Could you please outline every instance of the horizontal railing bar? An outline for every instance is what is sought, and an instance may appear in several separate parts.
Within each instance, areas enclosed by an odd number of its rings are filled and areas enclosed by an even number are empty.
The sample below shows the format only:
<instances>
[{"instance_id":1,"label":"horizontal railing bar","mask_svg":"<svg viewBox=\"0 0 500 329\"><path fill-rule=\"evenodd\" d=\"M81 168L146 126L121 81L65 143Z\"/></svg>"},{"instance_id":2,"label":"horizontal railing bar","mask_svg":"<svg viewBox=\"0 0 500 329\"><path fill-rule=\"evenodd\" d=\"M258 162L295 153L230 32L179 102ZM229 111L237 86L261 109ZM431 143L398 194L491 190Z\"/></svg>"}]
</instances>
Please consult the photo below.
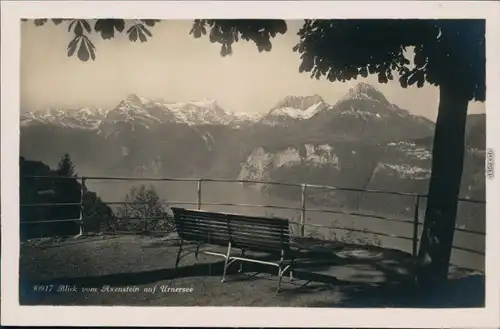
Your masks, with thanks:
<instances>
[{"instance_id":1,"label":"horizontal railing bar","mask_svg":"<svg viewBox=\"0 0 500 329\"><path fill-rule=\"evenodd\" d=\"M482 235L486 235L486 233L484 232L472 230L459 228L455 228L455 231L468 233L473 234Z\"/></svg>"},{"instance_id":2,"label":"horizontal railing bar","mask_svg":"<svg viewBox=\"0 0 500 329\"><path fill-rule=\"evenodd\" d=\"M201 204L202 206L206 205L211 206L236 206L254 208L272 208L276 209L293 210L302 210L302 208L296 207L268 205L264 205L244 204L240 204L224 203L220 203L202 202Z\"/></svg>"},{"instance_id":3,"label":"horizontal railing bar","mask_svg":"<svg viewBox=\"0 0 500 329\"><path fill-rule=\"evenodd\" d=\"M143 233L146 231L127 231L117 230L115 231L105 231L105 233L111 233L109 234L118 233L126 232L139 233ZM160 230L162 231L154 230L148 231L145 232L154 233L175 233L172 231L166 231ZM163 241L174 240L180 240L180 238L178 237L170 237L167 239Z\"/></svg>"},{"instance_id":4,"label":"horizontal railing bar","mask_svg":"<svg viewBox=\"0 0 500 329\"><path fill-rule=\"evenodd\" d=\"M45 223L58 222L62 222L79 221L83 221L83 220L79 218L77 219L68 219L54 220L50 220L32 221L21 221L20 224L32 224Z\"/></svg>"},{"instance_id":5,"label":"horizontal railing bar","mask_svg":"<svg viewBox=\"0 0 500 329\"><path fill-rule=\"evenodd\" d=\"M47 175L24 175L19 178L38 179L38 178L49 179L47 178L54 179L74 179L78 180L82 178L83 177L77 176L65 176L51 175L53 176Z\"/></svg>"},{"instance_id":6,"label":"horizontal railing bar","mask_svg":"<svg viewBox=\"0 0 500 329\"><path fill-rule=\"evenodd\" d=\"M79 206L82 204L79 202L77 203L45 203L27 204L20 204L20 207L42 207L61 206Z\"/></svg>"},{"instance_id":7,"label":"horizontal railing bar","mask_svg":"<svg viewBox=\"0 0 500 329\"><path fill-rule=\"evenodd\" d=\"M306 211L309 212L320 212L338 214L349 215L361 217L366 217L383 220L397 222L413 224L412 220L401 219L382 217L384 216L365 214L356 212L352 212L336 210L323 209L307 208Z\"/></svg>"},{"instance_id":8,"label":"horizontal railing bar","mask_svg":"<svg viewBox=\"0 0 500 329\"><path fill-rule=\"evenodd\" d=\"M303 185L295 183L279 182L268 181L250 180L242 180L222 179L198 179L204 182L208 182L233 183L238 183L259 184L274 185L285 186L296 187L300 187Z\"/></svg>"},{"instance_id":9,"label":"horizontal railing bar","mask_svg":"<svg viewBox=\"0 0 500 329\"><path fill-rule=\"evenodd\" d=\"M399 236L397 235L389 234L378 232L373 231L350 228L349 228L337 226L329 226L317 224L314 224L306 223L305 226L323 227L328 228L337 229L341 230L358 232L377 235L390 237L404 239L408 240L413 241L412 237Z\"/></svg>"},{"instance_id":10,"label":"horizontal railing bar","mask_svg":"<svg viewBox=\"0 0 500 329\"><path fill-rule=\"evenodd\" d=\"M156 216L138 217L113 217L116 219L131 219L129 220L138 219L169 219L173 218L173 217L166 215L164 216Z\"/></svg>"},{"instance_id":11,"label":"horizontal railing bar","mask_svg":"<svg viewBox=\"0 0 500 329\"><path fill-rule=\"evenodd\" d=\"M372 190L364 189L350 188L340 187L328 186L312 184L307 184L308 189L309 188L317 188L335 190L345 191L358 192L364 192L368 193L397 195L404 196L410 196L415 197L419 195L419 193L401 192L390 191L378 190Z\"/></svg>"},{"instance_id":12,"label":"horizontal railing bar","mask_svg":"<svg viewBox=\"0 0 500 329\"><path fill-rule=\"evenodd\" d=\"M453 246L452 245L452 249L455 249L476 254L484 256L485 254L486 253L475 250L463 247Z\"/></svg>"},{"instance_id":13,"label":"horizontal railing bar","mask_svg":"<svg viewBox=\"0 0 500 329\"><path fill-rule=\"evenodd\" d=\"M458 198L457 200L461 202L469 202L473 203L486 204L486 200L482 200L466 198ZM428 195L424 194L423 194L418 195L422 198L428 198Z\"/></svg>"},{"instance_id":14,"label":"horizontal railing bar","mask_svg":"<svg viewBox=\"0 0 500 329\"><path fill-rule=\"evenodd\" d=\"M174 178L164 177L160 178L140 177L128 177L82 176L71 177L61 176L21 176L24 178L45 178L68 179L102 180L113 180L136 181L162 181L185 182L196 182L200 181L205 182L223 182L242 183L257 184L276 185L296 187L301 187L303 184L281 182L250 180L215 179L209 178ZM405 192L361 189L312 184L305 184L310 188L319 188L343 191L347 191L371 193L385 194L417 197L417 196L426 198L428 196L424 194ZM479 203L484 203L487 201L481 200L477 200L465 198L459 198L457 201Z\"/></svg>"},{"instance_id":15,"label":"horizontal railing bar","mask_svg":"<svg viewBox=\"0 0 500 329\"><path fill-rule=\"evenodd\" d=\"M479 235L486 235L486 233L485 232L473 230L456 227L455 230L455 231L467 233ZM419 226L423 226L424 224L424 223L420 221L418 224Z\"/></svg>"},{"instance_id":16,"label":"horizontal railing bar","mask_svg":"<svg viewBox=\"0 0 500 329\"><path fill-rule=\"evenodd\" d=\"M127 204L140 205L159 204L170 205L174 204L181 205L181 204L192 205L199 204L196 202L190 202L186 201L186 202L181 201L167 202L140 202L120 201L116 201L108 202L104 201L102 202L108 205L114 205Z\"/></svg>"}]
</instances>

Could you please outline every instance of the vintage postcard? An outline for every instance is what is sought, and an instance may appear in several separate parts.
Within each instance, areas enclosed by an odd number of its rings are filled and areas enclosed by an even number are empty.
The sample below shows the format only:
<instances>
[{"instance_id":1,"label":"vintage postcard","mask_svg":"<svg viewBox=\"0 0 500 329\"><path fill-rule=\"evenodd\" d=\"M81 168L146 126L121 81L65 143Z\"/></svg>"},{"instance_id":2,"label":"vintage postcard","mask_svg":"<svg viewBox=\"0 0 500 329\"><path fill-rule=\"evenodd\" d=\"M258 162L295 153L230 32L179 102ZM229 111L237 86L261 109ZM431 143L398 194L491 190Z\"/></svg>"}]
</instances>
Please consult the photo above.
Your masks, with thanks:
<instances>
[{"instance_id":1,"label":"vintage postcard","mask_svg":"<svg viewBox=\"0 0 500 329\"><path fill-rule=\"evenodd\" d=\"M22 2L2 1L2 176L2 325L129 325L144 326L315 327L480 328L499 327L499 210L495 157L498 151L500 54L500 5L496 2L242 2L232 1L210 2Z\"/></svg>"}]
</instances>

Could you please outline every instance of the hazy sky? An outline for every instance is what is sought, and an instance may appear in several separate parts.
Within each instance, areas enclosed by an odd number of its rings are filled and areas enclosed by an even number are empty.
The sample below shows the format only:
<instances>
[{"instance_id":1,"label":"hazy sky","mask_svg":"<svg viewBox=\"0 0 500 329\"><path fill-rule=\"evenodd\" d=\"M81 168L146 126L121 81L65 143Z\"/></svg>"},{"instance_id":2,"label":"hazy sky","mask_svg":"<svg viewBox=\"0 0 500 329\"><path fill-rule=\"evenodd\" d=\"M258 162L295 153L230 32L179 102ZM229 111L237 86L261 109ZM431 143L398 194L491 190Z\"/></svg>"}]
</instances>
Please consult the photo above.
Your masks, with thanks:
<instances>
[{"instance_id":1,"label":"hazy sky","mask_svg":"<svg viewBox=\"0 0 500 329\"><path fill-rule=\"evenodd\" d=\"M193 21L180 21L166 20L150 29L154 36L146 43L132 43L124 36L109 40L103 40L96 35L91 38L97 49L97 60L82 63L75 57L67 58L66 47L72 36L64 25L55 26L51 23L37 28L32 22L22 23L21 60L21 111L41 109L49 107L113 107L130 93L154 99L160 98L166 101L184 101L208 99L216 99L223 108L230 111L267 112L281 99L288 95L302 96L319 94L329 103L333 103L359 81L371 83L385 94L390 101L412 112L435 120L438 103L438 89L427 85L423 88L402 89L396 81L380 85L375 77L343 83L311 79L308 74L298 72L300 56L291 49L298 41L297 33L301 21L290 21L288 33L274 38L272 51L260 53L252 42L240 42L233 46L233 55L229 57L220 57L220 44L210 44L208 38L196 39L188 33ZM484 112L484 104L471 103L470 113Z\"/></svg>"}]
</instances>

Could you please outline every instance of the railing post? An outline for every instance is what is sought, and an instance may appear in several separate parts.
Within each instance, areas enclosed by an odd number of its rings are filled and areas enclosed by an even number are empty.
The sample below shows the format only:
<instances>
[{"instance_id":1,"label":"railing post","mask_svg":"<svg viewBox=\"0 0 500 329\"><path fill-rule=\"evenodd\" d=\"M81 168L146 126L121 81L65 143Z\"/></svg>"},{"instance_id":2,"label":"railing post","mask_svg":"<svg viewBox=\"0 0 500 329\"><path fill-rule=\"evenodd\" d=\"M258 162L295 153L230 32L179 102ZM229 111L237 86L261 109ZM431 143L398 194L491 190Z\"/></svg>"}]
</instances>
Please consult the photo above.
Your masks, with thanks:
<instances>
[{"instance_id":1,"label":"railing post","mask_svg":"<svg viewBox=\"0 0 500 329\"><path fill-rule=\"evenodd\" d=\"M307 184L302 184L301 187L302 187L301 192L301 208L300 227L300 236L303 237L305 236L305 228L306 208L306 190Z\"/></svg>"},{"instance_id":2,"label":"railing post","mask_svg":"<svg viewBox=\"0 0 500 329\"><path fill-rule=\"evenodd\" d=\"M200 179L198 180L197 189L197 209L200 210L201 210L202 196L201 197L202 185L202 179Z\"/></svg>"},{"instance_id":3,"label":"railing post","mask_svg":"<svg viewBox=\"0 0 500 329\"><path fill-rule=\"evenodd\" d=\"M85 184L86 179L87 178L83 177L81 179L81 190L80 207L79 226L79 236L83 235L83 231L84 221L83 217L84 209L84 196L86 191Z\"/></svg>"},{"instance_id":4,"label":"railing post","mask_svg":"<svg viewBox=\"0 0 500 329\"><path fill-rule=\"evenodd\" d=\"M420 197L419 193L415 199L414 221L413 224L413 243L412 254L414 258L416 258L418 253L418 237L419 217Z\"/></svg>"},{"instance_id":5,"label":"railing post","mask_svg":"<svg viewBox=\"0 0 500 329\"><path fill-rule=\"evenodd\" d=\"M144 205L144 208L142 208L142 214L141 214L143 218L144 222L144 226L143 229L144 233L147 233L148 231L148 222L147 213L146 209L147 205Z\"/></svg>"}]
</instances>

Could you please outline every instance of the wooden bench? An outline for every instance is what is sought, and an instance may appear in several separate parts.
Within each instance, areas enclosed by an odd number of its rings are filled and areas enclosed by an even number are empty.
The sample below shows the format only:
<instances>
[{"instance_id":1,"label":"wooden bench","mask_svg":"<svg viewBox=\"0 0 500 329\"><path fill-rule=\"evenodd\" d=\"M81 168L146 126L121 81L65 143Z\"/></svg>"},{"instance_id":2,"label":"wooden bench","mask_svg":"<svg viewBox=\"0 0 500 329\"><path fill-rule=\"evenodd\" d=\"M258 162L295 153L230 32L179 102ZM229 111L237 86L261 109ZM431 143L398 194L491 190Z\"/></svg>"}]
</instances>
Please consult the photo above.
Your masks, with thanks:
<instances>
[{"instance_id":1,"label":"wooden bench","mask_svg":"<svg viewBox=\"0 0 500 329\"><path fill-rule=\"evenodd\" d=\"M227 248L226 252L203 251L207 254L221 257L225 259L223 273L221 281L225 282L227 269L235 262L240 261L240 273L244 262L250 262L270 265L278 267L277 290L280 291L282 275L288 271L292 280L292 268L294 260L292 251L290 247L290 234L289 223L288 219L245 216L234 214L211 212L178 208L171 208L174 214L174 219L177 232L180 238L180 244L175 266L178 267L183 249L183 243L187 241L196 243L195 259L198 260L199 248L201 244L217 245ZM277 258L273 260L262 260L244 254L248 251L264 252ZM241 251L237 257L232 254L235 248Z\"/></svg>"}]
</instances>

